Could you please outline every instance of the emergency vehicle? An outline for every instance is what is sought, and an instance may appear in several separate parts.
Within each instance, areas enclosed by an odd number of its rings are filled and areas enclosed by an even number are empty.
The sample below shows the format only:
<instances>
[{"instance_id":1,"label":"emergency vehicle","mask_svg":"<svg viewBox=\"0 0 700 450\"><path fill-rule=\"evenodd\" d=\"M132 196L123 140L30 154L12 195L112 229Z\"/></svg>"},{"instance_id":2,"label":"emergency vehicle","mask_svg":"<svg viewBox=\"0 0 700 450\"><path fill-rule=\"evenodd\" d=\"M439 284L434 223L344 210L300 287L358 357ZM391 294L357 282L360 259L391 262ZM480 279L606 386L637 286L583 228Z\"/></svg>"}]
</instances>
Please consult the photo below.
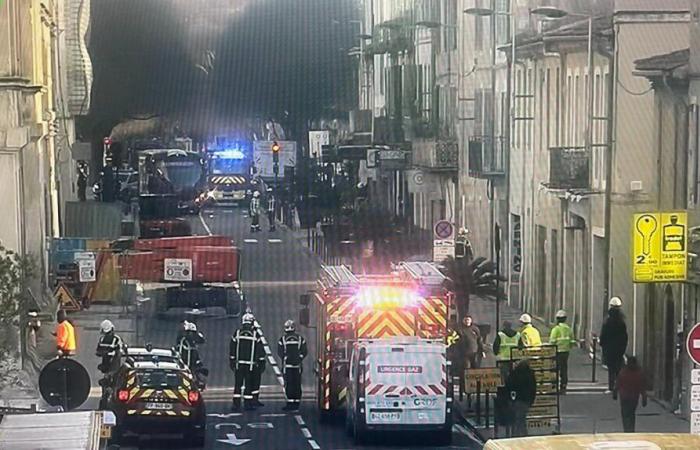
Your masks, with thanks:
<instances>
[{"instance_id":1,"label":"emergency vehicle","mask_svg":"<svg viewBox=\"0 0 700 450\"><path fill-rule=\"evenodd\" d=\"M449 280L433 264L425 262L404 262L395 266L391 275L356 275L346 266L325 266L318 281L318 288L313 295L317 303L317 344L318 366L314 369L317 376L317 403L322 420L333 414L345 412L349 385L352 381L349 374L351 354L354 344L363 339L381 339L402 336L414 336L418 338L444 340L447 333L447 323L453 295L446 286ZM312 296L304 295L301 299L300 323L306 326L309 322L309 304Z\"/></svg>"},{"instance_id":2,"label":"emergency vehicle","mask_svg":"<svg viewBox=\"0 0 700 450\"><path fill-rule=\"evenodd\" d=\"M203 447L205 439L206 413L203 397L192 373L181 361L173 361L174 356L170 350L160 349L135 349L115 377L114 389L107 409L112 411L118 419L112 438L118 442L128 433L143 434L165 433L182 434L187 443L196 447ZM150 353L150 358L145 358L144 352ZM163 361L160 355L164 355Z\"/></svg>"},{"instance_id":3,"label":"emergency vehicle","mask_svg":"<svg viewBox=\"0 0 700 450\"><path fill-rule=\"evenodd\" d=\"M346 413L346 430L358 443L372 431L422 431L437 432L433 441L439 445L447 445L451 442L452 430L452 390L449 374L450 366L446 354L446 346L443 339L424 339L413 336L385 339L359 339L353 346L351 358Z\"/></svg>"}]
</instances>

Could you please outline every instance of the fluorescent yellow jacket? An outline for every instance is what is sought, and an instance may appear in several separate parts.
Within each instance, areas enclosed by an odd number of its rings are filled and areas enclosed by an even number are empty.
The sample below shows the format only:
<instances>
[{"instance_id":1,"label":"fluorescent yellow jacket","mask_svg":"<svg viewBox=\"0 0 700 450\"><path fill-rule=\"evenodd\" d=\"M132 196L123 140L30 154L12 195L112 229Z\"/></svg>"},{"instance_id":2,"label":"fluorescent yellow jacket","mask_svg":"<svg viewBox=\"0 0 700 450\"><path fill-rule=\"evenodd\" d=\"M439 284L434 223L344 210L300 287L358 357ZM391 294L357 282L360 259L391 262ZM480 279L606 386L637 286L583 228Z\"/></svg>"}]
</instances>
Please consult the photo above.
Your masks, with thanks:
<instances>
[{"instance_id":1,"label":"fluorescent yellow jacket","mask_svg":"<svg viewBox=\"0 0 700 450\"><path fill-rule=\"evenodd\" d=\"M563 322L558 324L550 331L549 343L557 345L557 352L569 352L572 346L575 345L576 341L574 338L573 333L569 325Z\"/></svg>"},{"instance_id":2,"label":"fluorescent yellow jacket","mask_svg":"<svg viewBox=\"0 0 700 450\"><path fill-rule=\"evenodd\" d=\"M531 324L526 324L523 328L520 333L522 342L524 347L536 347L541 346L542 343L539 331Z\"/></svg>"},{"instance_id":3,"label":"fluorescent yellow jacket","mask_svg":"<svg viewBox=\"0 0 700 450\"><path fill-rule=\"evenodd\" d=\"M520 337L520 333L516 332L511 338L503 332L499 330L498 335L500 339L500 344L498 354L496 355L498 360L509 360L511 357L511 348L516 348L518 344Z\"/></svg>"}]
</instances>

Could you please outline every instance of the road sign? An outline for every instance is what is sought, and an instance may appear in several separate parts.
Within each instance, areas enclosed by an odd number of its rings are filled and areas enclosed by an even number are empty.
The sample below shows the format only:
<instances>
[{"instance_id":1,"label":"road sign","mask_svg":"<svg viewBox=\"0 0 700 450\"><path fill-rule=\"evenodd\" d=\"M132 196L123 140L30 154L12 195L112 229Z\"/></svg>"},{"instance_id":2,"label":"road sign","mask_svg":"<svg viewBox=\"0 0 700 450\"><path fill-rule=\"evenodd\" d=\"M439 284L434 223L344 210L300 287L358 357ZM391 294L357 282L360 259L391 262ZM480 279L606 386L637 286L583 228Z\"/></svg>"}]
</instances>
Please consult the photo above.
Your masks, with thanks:
<instances>
[{"instance_id":1,"label":"road sign","mask_svg":"<svg viewBox=\"0 0 700 450\"><path fill-rule=\"evenodd\" d=\"M633 281L638 283L684 281L687 277L687 237L688 233L687 220L687 213L683 211L678 212L642 213L634 215L632 232L633 238Z\"/></svg>"},{"instance_id":2,"label":"road sign","mask_svg":"<svg viewBox=\"0 0 700 450\"><path fill-rule=\"evenodd\" d=\"M690 423L691 424L690 431L691 434L700 435L700 412L691 412Z\"/></svg>"},{"instance_id":3,"label":"road sign","mask_svg":"<svg viewBox=\"0 0 700 450\"><path fill-rule=\"evenodd\" d=\"M51 406L61 406L66 410L72 410L82 405L88 398L90 391L91 383L89 375L86 369L79 363L73 359L69 358L59 358L51 361L43 368L39 375L39 389L43 399Z\"/></svg>"},{"instance_id":4,"label":"road sign","mask_svg":"<svg viewBox=\"0 0 700 450\"><path fill-rule=\"evenodd\" d=\"M54 292L54 298L64 311L78 311L81 309L79 304L73 295L67 287L61 282L57 287Z\"/></svg>"},{"instance_id":5,"label":"road sign","mask_svg":"<svg viewBox=\"0 0 700 450\"><path fill-rule=\"evenodd\" d=\"M435 223L433 230L434 230L434 238L442 240L453 239L454 237L454 227L450 221L444 220L440 220Z\"/></svg>"},{"instance_id":6,"label":"road sign","mask_svg":"<svg viewBox=\"0 0 700 450\"><path fill-rule=\"evenodd\" d=\"M700 364L700 323L696 323L686 337L686 349L688 354L695 364Z\"/></svg>"},{"instance_id":7,"label":"road sign","mask_svg":"<svg viewBox=\"0 0 700 450\"><path fill-rule=\"evenodd\" d=\"M700 384L700 369L692 369L691 372L691 384Z\"/></svg>"},{"instance_id":8,"label":"road sign","mask_svg":"<svg viewBox=\"0 0 700 450\"><path fill-rule=\"evenodd\" d=\"M164 279L167 281L192 281L192 260L185 258L165 258L164 265Z\"/></svg>"},{"instance_id":9,"label":"road sign","mask_svg":"<svg viewBox=\"0 0 700 450\"><path fill-rule=\"evenodd\" d=\"M79 282L96 282L96 267L94 259L82 259L78 260L79 270Z\"/></svg>"},{"instance_id":10,"label":"road sign","mask_svg":"<svg viewBox=\"0 0 700 450\"><path fill-rule=\"evenodd\" d=\"M497 391L497 387L503 385L500 368L494 367L490 367L488 368L482 368L466 369L467 388L467 392L473 393L477 391L477 385L480 381L480 390L483 392L488 391L493 392Z\"/></svg>"},{"instance_id":11,"label":"road sign","mask_svg":"<svg viewBox=\"0 0 700 450\"><path fill-rule=\"evenodd\" d=\"M700 385L692 385L691 388L690 403L690 407L691 411L700 412Z\"/></svg>"},{"instance_id":12,"label":"road sign","mask_svg":"<svg viewBox=\"0 0 700 450\"><path fill-rule=\"evenodd\" d=\"M439 263L443 262L449 258L455 258L455 245L454 240L443 240L437 239L434 240L433 255L433 261Z\"/></svg>"}]
</instances>

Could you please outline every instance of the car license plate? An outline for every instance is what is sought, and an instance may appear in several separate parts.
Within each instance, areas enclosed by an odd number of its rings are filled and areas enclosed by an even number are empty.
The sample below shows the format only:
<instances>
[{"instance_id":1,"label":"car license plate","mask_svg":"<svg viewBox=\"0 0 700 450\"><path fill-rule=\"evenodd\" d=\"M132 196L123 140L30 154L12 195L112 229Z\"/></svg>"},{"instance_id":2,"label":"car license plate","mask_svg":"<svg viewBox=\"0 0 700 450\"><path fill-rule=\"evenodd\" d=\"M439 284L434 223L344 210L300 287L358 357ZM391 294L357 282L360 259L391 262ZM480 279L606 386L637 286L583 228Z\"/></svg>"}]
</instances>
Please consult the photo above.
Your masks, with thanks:
<instances>
[{"instance_id":1,"label":"car license plate","mask_svg":"<svg viewBox=\"0 0 700 450\"><path fill-rule=\"evenodd\" d=\"M146 409L155 410L171 410L173 406L171 403L146 403Z\"/></svg>"},{"instance_id":2,"label":"car license plate","mask_svg":"<svg viewBox=\"0 0 700 450\"><path fill-rule=\"evenodd\" d=\"M400 420L401 414L400 412L370 412L370 420L375 421L395 422Z\"/></svg>"}]
</instances>

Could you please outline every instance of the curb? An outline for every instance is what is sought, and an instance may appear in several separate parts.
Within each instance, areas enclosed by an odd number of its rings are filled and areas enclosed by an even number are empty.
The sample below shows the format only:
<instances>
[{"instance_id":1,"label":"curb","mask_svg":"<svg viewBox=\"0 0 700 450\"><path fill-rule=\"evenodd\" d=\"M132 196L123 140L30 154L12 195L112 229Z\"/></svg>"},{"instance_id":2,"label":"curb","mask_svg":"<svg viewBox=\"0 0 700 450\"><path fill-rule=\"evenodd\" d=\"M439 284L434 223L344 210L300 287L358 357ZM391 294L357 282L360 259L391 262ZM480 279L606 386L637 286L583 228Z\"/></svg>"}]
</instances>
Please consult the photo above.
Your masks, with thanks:
<instances>
[{"instance_id":1,"label":"curb","mask_svg":"<svg viewBox=\"0 0 700 450\"><path fill-rule=\"evenodd\" d=\"M481 429L478 428L476 424L465 415L461 407L456 407L458 414L462 424L466 426L474 435L479 440L481 444L485 444L491 437L484 436Z\"/></svg>"}]
</instances>

